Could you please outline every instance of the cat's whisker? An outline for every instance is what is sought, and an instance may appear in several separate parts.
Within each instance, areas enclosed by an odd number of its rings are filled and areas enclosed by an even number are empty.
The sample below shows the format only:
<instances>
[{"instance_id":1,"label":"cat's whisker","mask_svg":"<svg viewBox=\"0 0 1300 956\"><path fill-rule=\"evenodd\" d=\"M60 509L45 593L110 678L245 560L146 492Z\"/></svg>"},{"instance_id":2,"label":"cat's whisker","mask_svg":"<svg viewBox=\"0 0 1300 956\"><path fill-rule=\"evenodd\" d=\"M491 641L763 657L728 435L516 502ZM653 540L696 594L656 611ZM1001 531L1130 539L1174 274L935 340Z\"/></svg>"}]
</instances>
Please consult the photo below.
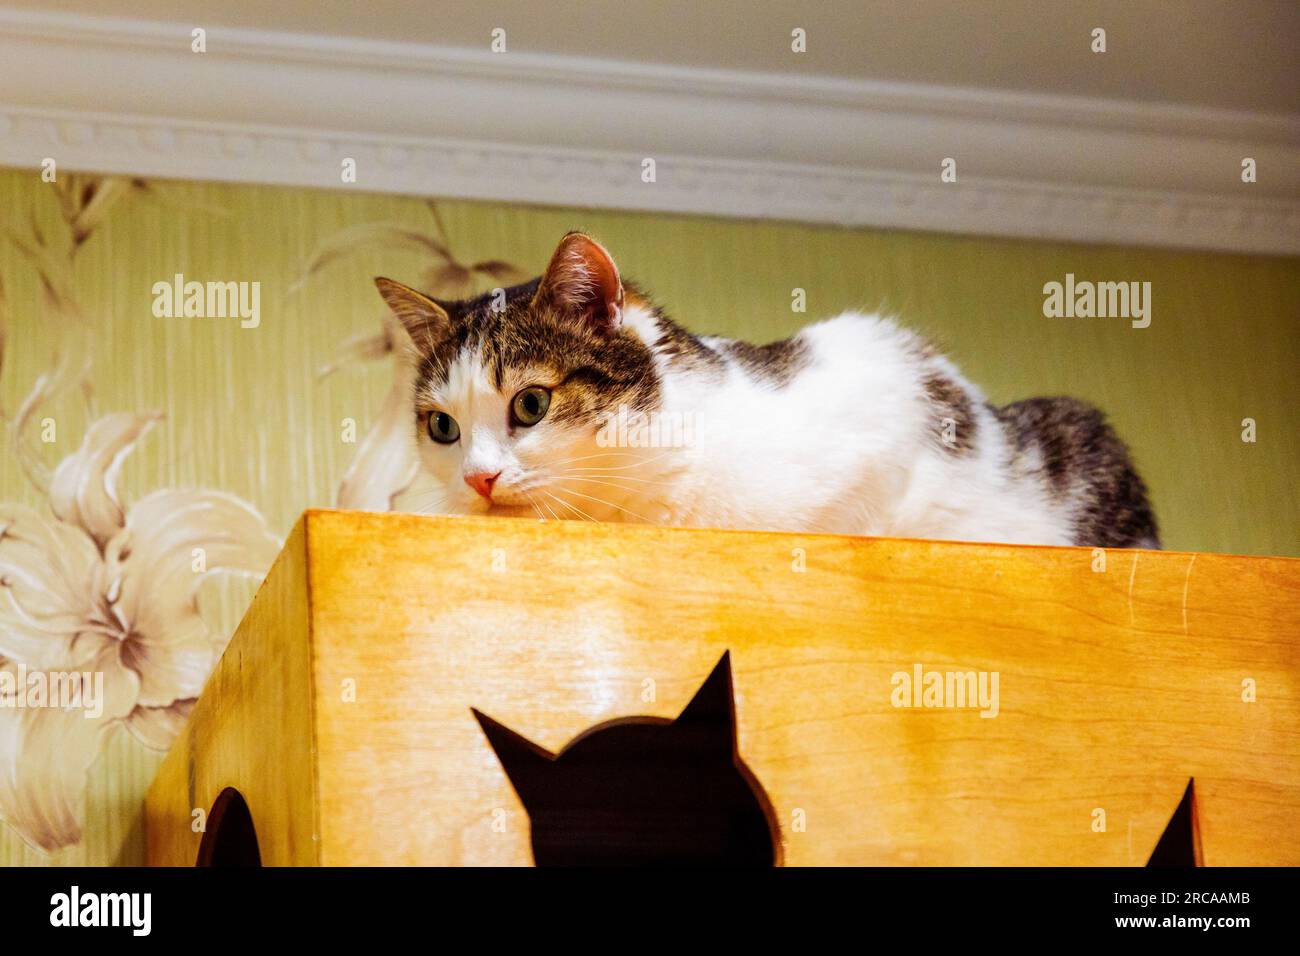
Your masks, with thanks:
<instances>
[{"instance_id":1,"label":"cat's whisker","mask_svg":"<svg viewBox=\"0 0 1300 956\"><path fill-rule=\"evenodd\" d=\"M597 519L591 516L578 507L550 492L544 492L563 506L579 515L586 520L593 522L598 523Z\"/></svg>"},{"instance_id":2,"label":"cat's whisker","mask_svg":"<svg viewBox=\"0 0 1300 956\"><path fill-rule=\"evenodd\" d=\"M433 493L426 493L415 497L410 503L411 513L423 515L435 515L439 513L435 508L439 503L439 496Z\"/></svg>"},{"instance_id":3,"label":"cat's whisker","mask_svg":"<svg viewBox=\"0 0 1300 956\"><path fill-rule=\"evenodd\" d=\"M626 475L614 475L599 473L592 475L581 475L565 472L561 478L583 481L595 481L601 479L606 479L644 484L650 484L668 487L673 486L674 482L666 481L659 481Z\"/></svg>"},{"instance_id":4,"label":"cat's whisker","mask_svg":"<svg viewBox=\"0 0 1300 956\"><path fill-rule=\"evenodd\" d=\"M616 465L606 466L602 465L578 467L570 470L579 471L601 470L612 471L625 470L644 467L655 463L672 454L671 452L665 452L650 458L642 458L638 456L638 460L626 465ZM555 462L556 467L565 463L563 462Z\"/></svg>"},{"instance_id":5,"label":"cat's whisker","mask_svg":"<svg viewBox=\"0 0 1300 956\"><path fill-rule=\"evenodd\" d=\"M534 498L526 493L522 493L525 499L539 519L544 521L545 519L540 510Z\"/></svg>"},{"instance_id":6,"label":"cat's whisker","mask_svg":"<svg viewBox=\"0 0 1300 956\"><path fill-rule=\"evenodd\" d=\"M597 478L590 478L575 476L569 476L565 481L577 481L597 484L617 489L624 494L635 495L645 498L655 494L654 489L647 489L631 486L614 481L608 481Z\"/></svg>"},{"instance_id":7,"label":"cat's whisker","mask_svg":"<svg viewBox=\"0 0 1300 956\"><path fill-rule=\"evenodd\" d=\"M553 520L560 520L554 509L550 508L545 502L540 502L532 495L525 494L526 498L537 514L540 520L545 521L549 519L542 512L543 507Z\"/></svg>"},{"instance_id":8,"label":"cat's whisker","mask_svg":"<svg viewBox=\"0 0 1300 956\"><path fill-rule=\"evenodd\" d=\"M627 457L640 458L640 456L632 452L622 451L613 451L575 457L557 461L551 464L558 465L569 464L575 462L608 457Z\"/></svg>"},{"instance_id":9,"label":"cat's whisker","mask_svg":"<svg viewBox=\"0 0 1300 956\"><path fill-rule=\"evenodd\" d=\"M606 451L583 455L561 460L559 463L583 460L600 457L607 457L613 455L628 455L632 452L615 450L611 451Z\"/></svg>"},{"instance_id":10,"label":"cat's whisker","mask_svg":"<svg viewBox=\"0 0 1300 956\"><path fill-rule=\"evenodd\" d=\"M611 501L579 492L573 489L565 489L568 493L576 495L600 504L612 507L635 518L648 524L654 523L651 520Z\"/></svg>"},{"instance_id":11,"label":"cat's whisker","mask_svg":"<svg viewBox=\"0 0 1300 956\"><path fill-rule=\"evenodd\" d=\"M559 503L568 509L568 505L553 494L549 492L543 491L543 494ZM557 520L563 520L555 511L553 507L547 505L548 509Z\"/></svg>"}]
</instances>

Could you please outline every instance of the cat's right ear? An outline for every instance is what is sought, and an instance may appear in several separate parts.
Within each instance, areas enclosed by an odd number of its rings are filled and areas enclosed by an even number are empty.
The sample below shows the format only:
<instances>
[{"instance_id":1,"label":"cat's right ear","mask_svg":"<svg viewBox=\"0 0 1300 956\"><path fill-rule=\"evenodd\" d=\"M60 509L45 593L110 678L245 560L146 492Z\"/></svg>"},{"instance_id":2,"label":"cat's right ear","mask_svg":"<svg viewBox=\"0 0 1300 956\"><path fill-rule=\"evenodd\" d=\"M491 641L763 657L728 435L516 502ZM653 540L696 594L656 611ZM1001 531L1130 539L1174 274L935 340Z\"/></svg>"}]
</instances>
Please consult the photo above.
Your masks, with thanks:
<instances>
[{"instance_id":1,"label":"cat's right ear","mask_svg":"<svg viewBox=\"0 0 1300 956\"><path fill-rule=\"evenodd\" d=\"M450 328L451 320L446 310L434 300L403 284L384 277L377 277L374 281L382 297L417 346L430 345L442 339Z\"/></svg>"},{"instance_id":2,"label":"cat's right ear","mask_svg":"<svg viewBox=\"0 0 1300 956\"><path fill-rule=\"evenodd\" d=\"M606 337L614 335L623 323L624 291L617 267L609 253L592 238L579 232L571 232L562 239L541 279L533 300L533 306L547 305L563 315Z\"/></svg>"},{"instance_id":3,"label":"cat's right ear","mask_svg":"<svg viewBox=\"0 0 1300 956\"><path fill-rule=\"evenodd\" d=\"M673 727L677 732L690 734L698 750L711 750L718 753L735 753L735 720L733 686L729 651L725 651L710 674L674 722Z\"/></svg>"}]
</instances>

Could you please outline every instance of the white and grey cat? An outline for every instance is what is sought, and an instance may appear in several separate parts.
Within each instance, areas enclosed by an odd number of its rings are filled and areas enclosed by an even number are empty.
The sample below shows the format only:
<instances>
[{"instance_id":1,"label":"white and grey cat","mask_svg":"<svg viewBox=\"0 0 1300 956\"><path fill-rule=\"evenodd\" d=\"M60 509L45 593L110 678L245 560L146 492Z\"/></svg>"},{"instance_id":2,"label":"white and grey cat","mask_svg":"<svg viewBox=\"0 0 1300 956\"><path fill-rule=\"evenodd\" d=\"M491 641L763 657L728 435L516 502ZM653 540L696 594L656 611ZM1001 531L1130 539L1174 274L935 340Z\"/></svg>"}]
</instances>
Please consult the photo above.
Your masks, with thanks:
<instances>
[{"instance_id":1,"label":"white and grey cat","mask_svg":"<svg viewBox=\"0 0 1300 956\"><path fill-rule=\"evenodd\" d=\"M543 277L499 293L461 302L440 302L388 279L375 282L415 344L413 409L421 460L445 493L445 512L1001 542L1159 548L1156 525L1146 491L1124 445L1096 409L1070 398L1036 398L997 408L921 338L881 317L850 312L807 327L790 339L763 346L691 333L668 318L632 285L623 283L611 255L587 235L572 232L561 241Z\"/></svg>"}]
</instances>

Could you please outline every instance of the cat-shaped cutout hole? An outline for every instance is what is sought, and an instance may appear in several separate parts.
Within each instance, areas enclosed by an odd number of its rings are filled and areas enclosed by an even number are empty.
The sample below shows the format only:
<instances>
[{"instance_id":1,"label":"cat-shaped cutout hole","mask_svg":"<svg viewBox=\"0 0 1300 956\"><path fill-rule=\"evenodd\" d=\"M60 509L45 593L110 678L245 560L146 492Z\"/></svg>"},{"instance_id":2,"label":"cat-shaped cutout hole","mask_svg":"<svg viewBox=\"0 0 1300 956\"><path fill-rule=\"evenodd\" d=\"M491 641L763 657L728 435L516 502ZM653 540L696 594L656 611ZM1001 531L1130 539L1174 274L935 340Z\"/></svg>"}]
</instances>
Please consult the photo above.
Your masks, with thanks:
<instances>
[{"instance_id":1,"label":"cat-shaped cutout hole","mask_svg":"<svg viewBox=\"0 0 1300 956\"><path fill-rule=\"evenodd\" d=\"M646 717L625 718L595 725L554 755L475 709L474 713L529 816L534 862L539 866L626 865L694 865L771 866L779 862L779 831L769 799L738 754L729 652L725 654L676 720Z\"/></svg>"},{"instance_id":2,"label":"cat-shaped cutout hole","mask_svg":"<svg viewBox=\"0 0 1300 956\"><path fill-rule=\"evenodd\" d=\"M1156 845L1148 861L1147 867L1199 867L1203 865L1203 858L1193 777L1189 781L1182 798Z\"/></svg>"},{"instance_id":3,"label":"cat-shaped cutout hole","mask_svg":"<svg viewBox=\"0 0 1300 956\"><path fill-rule=\"evenodd\" d=\"M197 867L261 867L260 851L251 813L245 800L238 790L228 786L218 795L206 820L196 863Z\"/></svg>"}]
</instances>

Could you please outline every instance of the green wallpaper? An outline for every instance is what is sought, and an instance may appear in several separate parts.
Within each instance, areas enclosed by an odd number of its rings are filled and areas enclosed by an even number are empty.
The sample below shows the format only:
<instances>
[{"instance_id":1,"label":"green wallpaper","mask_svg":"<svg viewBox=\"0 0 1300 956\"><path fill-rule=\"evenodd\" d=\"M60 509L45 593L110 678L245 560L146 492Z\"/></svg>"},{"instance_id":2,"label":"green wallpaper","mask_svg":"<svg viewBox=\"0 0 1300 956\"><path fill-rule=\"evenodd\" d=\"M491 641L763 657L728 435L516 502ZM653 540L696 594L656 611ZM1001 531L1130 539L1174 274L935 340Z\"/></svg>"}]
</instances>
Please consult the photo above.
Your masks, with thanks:
<instances>
[{"instance_id":1,"label":"green wallpaper","mask_svg":"<svg viewBox=\"0 0 1300 956\"><path fill-rule=\"evenodd\" d=\"M589 230L611 250L624 273L648 288L673 316L695 329L766 341L845 308L884 309L932 336L995 401L1070 392L1104 407L1131 446L1151 488L1167 548L1300 556L1300 433L1293 418L1300 405L1300 264L1298 260L958 237L616 212L447 201L437 202L450 246L460 261L506 260L535 275L568 228ZM430 258L408 249L365 249L338 257L295 290L313 250L346 227L388 222L433 235L434 219L424 200L338 191L188 183L155 183L115 202L77 252L69 281L92 342L91 390L68 391L41 413L57 421L57 439L39 449L49 467L76 450L93 413L158 410L165 416L125 461L118 494L128 504L154 488L214 488L245 498L281 536L305 507L332 505L336 487L357 446L342 440L341 421L352 417L363 432L376 415L392 379L387 361L353 362L326 379L317 375L348 338L377 331L383 310L369 277L382 273L416 285ZM51 359L61 319L43 306L39 270L20 246L38 232L52 248L68 239L55 188L30 171L0 170L0 274L7 302L0 401L8 423ZM0 826L0 863L136 861L142 851L135 809L159 757L119 730L112 733L90 776L83 843L46 855ZM1139 331L1121 319L1048 319L1042 315L1042 286L1071 272L1081 279L1152 283L1153 323ZM261 282L261 325L243 330L236 319L154 318L151 287L179 272L188 279ZM0 453L0 501L44 507L44 498L24 476L6 434ZM232 625L250 586L215 587L210 609L223 628ZM807 314L791 313L791 289L807 291ZM1241 440L1245 417L1258 423L1255 443Z\"/></svg>"}]
</instances>

